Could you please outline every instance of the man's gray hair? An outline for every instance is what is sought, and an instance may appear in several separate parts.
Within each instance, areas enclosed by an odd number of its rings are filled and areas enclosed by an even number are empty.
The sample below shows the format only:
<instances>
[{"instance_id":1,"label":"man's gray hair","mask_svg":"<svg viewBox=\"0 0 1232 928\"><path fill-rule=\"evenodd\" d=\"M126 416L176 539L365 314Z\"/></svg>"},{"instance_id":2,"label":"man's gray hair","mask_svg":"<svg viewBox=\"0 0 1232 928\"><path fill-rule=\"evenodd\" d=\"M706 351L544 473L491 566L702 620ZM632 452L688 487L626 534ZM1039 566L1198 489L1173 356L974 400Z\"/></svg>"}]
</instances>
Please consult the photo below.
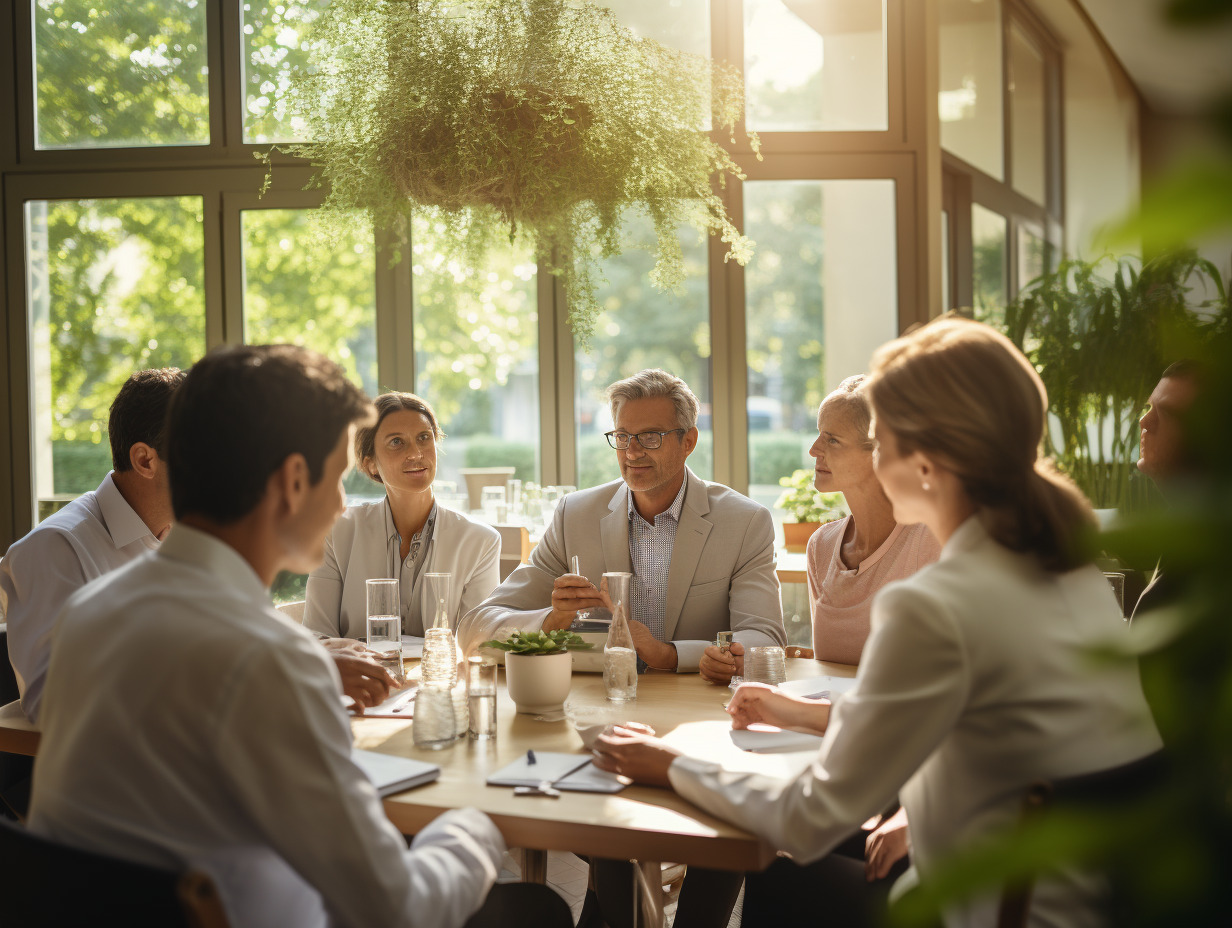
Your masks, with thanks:
<instances>
[{"instance_id":1,"label":"man's gray hair","mask_svg":"<svg viewBox=\"0 0 1232 928\"><path fill-rule=\"evenodd\" d=\"M663 397L670 398L675 408L678 427L688 430L696 427L700 407L696 396L685 382L674 375L660 369L646 369L630 377L611 384L606 393L614 421L623 403L628 400Z\"/></svg>"}]
</instances>

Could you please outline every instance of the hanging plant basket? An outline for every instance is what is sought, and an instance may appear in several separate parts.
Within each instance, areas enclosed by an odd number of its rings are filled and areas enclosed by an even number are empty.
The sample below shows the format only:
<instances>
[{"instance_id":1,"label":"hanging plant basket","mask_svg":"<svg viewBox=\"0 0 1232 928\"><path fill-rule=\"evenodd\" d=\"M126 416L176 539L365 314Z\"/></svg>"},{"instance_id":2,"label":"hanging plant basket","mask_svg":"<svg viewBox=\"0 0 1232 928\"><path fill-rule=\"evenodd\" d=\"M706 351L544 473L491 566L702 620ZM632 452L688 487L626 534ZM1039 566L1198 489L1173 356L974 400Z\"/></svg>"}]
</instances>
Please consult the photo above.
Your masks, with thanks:
<instances>
[{"instance_id":1,"label":"hanging plant basket","mask_svg":"<svg viewBox=\"0 0 1232 928\"><path fill-rule=\"evenodd\" d=\"M651 281L661 289L678 289L685 272L678 230L685 221L729 244L727 257L746 263L753 244L732 225L719 194L727 176L744 177L727 151L703 131L705 120L734 139L743 104L743 83L735 70L639 37L590 0L472 0L463 4L433 0L335 0L311 33L316 65L294 75L290 105L305 118L312 142L280 149L311 159L317 170L313 184L328 186L322 217L351 217L358 209L402 243L408 239L412 215L425 215L457 257L478 264L489 249L512 238L526 238L543 266L562 280L575 334L586 344L599 311L596 297L598 262L620 252L622 219L629 209L646 213L654 224L658 247Z\"/></svg>"}]
</instances>

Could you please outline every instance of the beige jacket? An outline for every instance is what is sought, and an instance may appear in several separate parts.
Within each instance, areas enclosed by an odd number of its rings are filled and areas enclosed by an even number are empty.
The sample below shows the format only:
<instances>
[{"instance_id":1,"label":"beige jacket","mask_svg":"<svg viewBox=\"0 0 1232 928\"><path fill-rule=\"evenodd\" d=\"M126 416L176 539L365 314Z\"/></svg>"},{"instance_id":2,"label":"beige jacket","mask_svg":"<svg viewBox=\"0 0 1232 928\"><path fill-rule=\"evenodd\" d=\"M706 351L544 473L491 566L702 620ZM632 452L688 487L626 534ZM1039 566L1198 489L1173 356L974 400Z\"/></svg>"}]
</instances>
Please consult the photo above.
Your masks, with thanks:
<instances>
[{"instance_id":1,"label":"beige jacket","mask_svg":"<svg viewBox=\"0 0 1232 928\"><path fill-rule=\"evenodd\" d=\"M705 482L687 469L687 486L671 559L664 626L667 639L676 646L679 671L695 672L705 647L713 642L718 631L730 629L744 646L786 644L778 579L775 572L774 531L768 510L729 487ZM518 568L486 600L461 619L458 639L465 650L507 629L538 629L549 613L554 579L570 571L571 557L578 555L582 574L596 582L604 572L631 571L627 484L617 481L567 495L559 502L554 518L527 563Z\"/></svg>"}]
</instances>

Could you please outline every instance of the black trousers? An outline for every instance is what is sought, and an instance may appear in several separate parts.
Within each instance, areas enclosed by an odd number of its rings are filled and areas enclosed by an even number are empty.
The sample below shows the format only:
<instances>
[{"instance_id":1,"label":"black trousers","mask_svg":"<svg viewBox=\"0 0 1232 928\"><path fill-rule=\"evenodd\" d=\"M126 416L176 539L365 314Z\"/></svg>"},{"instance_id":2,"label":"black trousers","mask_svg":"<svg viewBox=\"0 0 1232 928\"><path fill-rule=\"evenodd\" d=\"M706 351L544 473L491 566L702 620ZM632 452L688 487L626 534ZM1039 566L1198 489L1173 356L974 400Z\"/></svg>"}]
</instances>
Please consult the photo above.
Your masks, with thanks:
<instances>
[{"instance_id":1,"label":"black trousers","mask_svg":"<svg viewBox=\"0 0 1232 928\"><path fill-rule=\"evenodd\" d=\"M544 885L525 883L506 883L493 886L481 908L465 924L465 928L573 928L573 920L569 907L557 893Z\"/></svg>"}]
</instances>

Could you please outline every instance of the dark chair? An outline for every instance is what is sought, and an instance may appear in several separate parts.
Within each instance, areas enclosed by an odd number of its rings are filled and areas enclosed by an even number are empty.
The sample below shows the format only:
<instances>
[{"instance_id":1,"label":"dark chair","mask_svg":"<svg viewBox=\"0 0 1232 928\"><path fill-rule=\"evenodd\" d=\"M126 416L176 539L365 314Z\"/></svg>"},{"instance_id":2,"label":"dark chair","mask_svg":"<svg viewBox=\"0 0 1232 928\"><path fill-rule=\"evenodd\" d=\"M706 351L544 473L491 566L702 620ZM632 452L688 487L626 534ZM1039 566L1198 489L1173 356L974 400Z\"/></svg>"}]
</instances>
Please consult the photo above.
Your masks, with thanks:
<instances>
[{"instance_id":1,"label":"dark chair","mask_svg":"<svg viewBox=\"0 0 1232 928\"><path fill-rule=\"evenodd\" d=\"M9 660L7 640L7 625L0 620L0 705L6 704L19 698L19 692L15 673Z\"/></svg>"},{"instance_id":2,"label":"dark chair","mask_svg":"<svg viewBox=\"0 0 1232 928\"><path fill-rule=\"evenodd\" d=\"M227 928L227 919L212 879L198 871L174 872L72 848L33 834L23 827L0 819L0 871L5 875L5 890L0 896L0 924L36 928L56 928L79 925L120 925L135 928Z\"/></svg>"},{"instance_id":3,"label":"dark chair","mask_svg":"<svg viewBox=\"0 0 1232 928\"><path fill-rule=\"evenodd\" d=\"M1022 819L1025 824L1062 805L1090 809L1111 809L1121 807L1149 794L1166 775L1167 760L1162 751L1115 768L1070 778L1032 784L1023 796ZM1034 879L1008 884L1002 894L998 913L997 928L1027 928ZM1116 893L1116 878L1112 873L1114 897Z\"/></svg>"}]
</instances>

